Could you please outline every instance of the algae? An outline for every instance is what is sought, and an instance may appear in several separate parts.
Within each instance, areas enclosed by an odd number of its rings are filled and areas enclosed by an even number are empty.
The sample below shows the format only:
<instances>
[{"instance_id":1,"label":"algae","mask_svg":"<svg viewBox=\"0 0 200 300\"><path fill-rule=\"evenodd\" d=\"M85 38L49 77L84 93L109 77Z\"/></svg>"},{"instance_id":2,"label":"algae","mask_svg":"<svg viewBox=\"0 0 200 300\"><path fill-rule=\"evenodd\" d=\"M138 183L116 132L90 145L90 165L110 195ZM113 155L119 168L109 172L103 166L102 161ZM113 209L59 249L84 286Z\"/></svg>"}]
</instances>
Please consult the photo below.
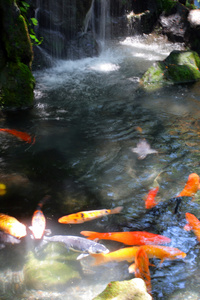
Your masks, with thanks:
<instances>
[{"instance_id":1,"label":"algae","mask_svg":"<svg viewBox=\"0 0 200 300\"><path fill-rule=\"evenodd\" d=\"M147 293L147 292L145 284L143 280L139 278L134 278L134 279L123 281L113 281L109 283L104 291L92 300L95 300L123 300L149 300L153 298Z\"/></svg>"},{"instance_id":2,"label":"algae","mask_svg":"<svg viewBox=\"0 0 200 300\"><path fill-rule=\"evenodd\" d=\"M74 253L69 251L60 243L49 243L40 256L36 256L33 252L29 252L27 256L27 261L25 265L23 270L25 283L28 288L39 290L60 290L65 288L67 284L69 284L76 280L80 279L79 266L74 257Z\"/></svg>"},{"instance_id":3,"label":"algae","mask_svg":"<svg viewBox=\"0 0 200 300\"><path fill-rule=\"evenodd\" d=\"M195 51L178 51L174 50L170 54L165 60L157 62L147 70L141 79L141 83L145 89L159 88L165 85L174 84L178 84L195 82L200 79L200 70L199 72L200 64L200 58Z\"/></svg>"}]
</instances>

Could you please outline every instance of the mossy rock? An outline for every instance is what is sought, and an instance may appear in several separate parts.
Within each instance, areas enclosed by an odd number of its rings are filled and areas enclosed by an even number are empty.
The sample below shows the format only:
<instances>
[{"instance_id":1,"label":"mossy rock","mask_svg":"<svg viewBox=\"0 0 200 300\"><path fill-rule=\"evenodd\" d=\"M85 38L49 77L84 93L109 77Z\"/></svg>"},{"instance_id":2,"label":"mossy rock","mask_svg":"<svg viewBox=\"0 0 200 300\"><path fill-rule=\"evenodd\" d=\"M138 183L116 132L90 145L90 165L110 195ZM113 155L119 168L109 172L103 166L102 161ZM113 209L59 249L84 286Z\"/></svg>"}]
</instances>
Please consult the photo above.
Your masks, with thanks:
<instances>
[{"instance_id":1,"label":"mossy rock","mask_svg":"<svg viewBox=\"0 0 200 300\"><path fill-rule=\"evenodd\" d=\"M33 105L34 93L35 80L28 66L20 62L8 62L5 67L1 70L0 75L0 108L25 108L29 107Z\"/></svg>"},{"instance_id":2,"label":"mossy rock","mask_svg":"<svg viewBox=\"0 0 200 300\"><path fill-rule=\"evenodd\" d=\"M175 65L192 65L196 68L200 68L200 58L196 51L183 51L173 50L169 55L164 61L165 64L168 65L174 64Z\"/></svg>"},{"instance_id":3,"label":"mossy rock","mask_svg":"<svg viewBox=\"0 0 200 300\"><path fill-rule=\"evenodd\" d=\"M130 280L124 281L114 281L109 283L104 291L92 300L94 300L123 300L151 300L152 298L147 292L145 284L143 280L139 278L135 278Z\"/></svg>"},{"instance_id":4,"label":"mossy rock","mask_svg":"<svg viewBox=\"0 0 200 300\"><path fill-rule=\"evenodd\" d=\"M200 64L200 58L195 51L172 51L168 57L163 61L159 61L157 62L147 70L141 79L141 82L144 88L147 89L158 88L170 84L176 84L189 83L194 82L200 80L200 70L199 72Z\"/></svg>"},{"instance_id":5,"label":"mossy rock","mask_svg":"<svg viewBox=\"0 0 200 300\"><path fill-rule=\"evenodd\" d=\"M31 42L26 23L23 16L20 13L19 9L16 4L14 0L10 1L3 1L2 4L0 0L0 6L2 22L1 27L2 25L2 38L6 52L8 62L9 61L18 62L22 62L30 67L33 59L33 52Z\"/></svg>"},{"instance_id":6,"label":"mossy rock","mask_svg":"<svg viewBox=\"0 0 200 300\"><path fill-rule=\"evenodd\" d=\"M42 257L36 257L33 252L28 252L27 262L24 267L24 278L26 286L31 289L42 290L57 290L59 291L65 288L67 284L71 284L71 283L80 279L79 266L76 261L73 253L68 251L62 244L58 243L49 243L43 253Z\"/></svg>"}]
</instances>

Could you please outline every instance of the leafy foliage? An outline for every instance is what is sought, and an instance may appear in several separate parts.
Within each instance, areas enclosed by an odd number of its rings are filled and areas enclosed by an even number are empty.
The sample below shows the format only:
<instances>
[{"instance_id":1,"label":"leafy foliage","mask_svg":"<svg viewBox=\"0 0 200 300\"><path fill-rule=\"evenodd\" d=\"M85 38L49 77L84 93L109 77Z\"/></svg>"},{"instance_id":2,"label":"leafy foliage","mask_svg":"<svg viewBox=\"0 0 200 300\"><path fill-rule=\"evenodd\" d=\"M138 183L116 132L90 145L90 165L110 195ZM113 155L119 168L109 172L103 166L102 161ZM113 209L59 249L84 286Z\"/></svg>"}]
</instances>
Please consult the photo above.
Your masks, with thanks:
<instances>
[{"instance_id":1,"label":"leafy foliage","mask_svg":"<svg viewBox=\"0 0 200 300\"><path fill-rule=\"evenodd\" d=\"M38 26L38 20L36 18L32 18L28 19L27 14L28 16L28 11L30 7L30 6L27 2L19 0L17 0L17 3L20 9L21 13L25 20L27 25L30 37L33 45L40 45L42 43L43 39L43 37L40 37L40 39L38 39L34 30L34 26Z\"/></svg>"}]
</instances>

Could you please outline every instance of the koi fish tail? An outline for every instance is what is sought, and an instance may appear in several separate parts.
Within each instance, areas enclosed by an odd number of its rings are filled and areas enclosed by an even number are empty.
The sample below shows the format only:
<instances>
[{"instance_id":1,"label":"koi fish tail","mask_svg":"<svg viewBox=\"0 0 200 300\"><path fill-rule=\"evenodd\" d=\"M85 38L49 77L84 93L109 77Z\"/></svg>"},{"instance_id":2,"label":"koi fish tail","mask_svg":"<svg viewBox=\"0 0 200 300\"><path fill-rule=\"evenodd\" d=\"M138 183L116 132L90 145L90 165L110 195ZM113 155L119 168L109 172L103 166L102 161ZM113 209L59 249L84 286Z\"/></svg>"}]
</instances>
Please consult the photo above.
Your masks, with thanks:
<instances>
[{"instance_id":1,"label":"koi fish tail","mask_svg":"<svg viewBox=\"0 0 200 300\"><path fill-rule=\"evenodd\" d=\"M43 205L47 203L46 202L50 199L51 196L49 195L47 195L44 197L43 198L38 204L38 209L42 209Z\"/></svg>"},{"instance_id":2,"label":"koi fish tail","mask_svg":"<svg viewBox=\"0 0 200 300\"><path fill-rule=\"evenodd\" d=\"M93 261L92 266L97 266L102 264L105 263L104 254L102 253L95 254L91 253L90 254L94 259L94 263Z\"/></svg>"},{"instance_id":3,"label":"koi fish tail","mask_svg":"<svg viewBox=\"0 0 200 300\"><path fill-rule=\"evenodd\" d=\"M97 239L101 239L99 237L99 233L98 232L88 231L81 231L80 233L85 236L89 239L92 240Z\"/></svg>"},{"instance_id":4,"label":"koi fish tail","mask_svg":"<svg viewBox=\"0 0 200 300\"><path fill-rule=\"evenodd\" d=\"M113 209L111 209L110 213L112 214L116 214L120 213L123 208L123 206L118 206L120 207L117 207Z\"/></svg>"},{"instance_id":5,"label":"koi fish tail","mask_svg":"<svg viewBox=\"0 0 200 300\"><path fill-rule=\"evenodd\" d=\"M129 273L135 273L135 269L136 269L135 263L134 263L130 265L128 269Z\"/></svg>"}]
</instances>

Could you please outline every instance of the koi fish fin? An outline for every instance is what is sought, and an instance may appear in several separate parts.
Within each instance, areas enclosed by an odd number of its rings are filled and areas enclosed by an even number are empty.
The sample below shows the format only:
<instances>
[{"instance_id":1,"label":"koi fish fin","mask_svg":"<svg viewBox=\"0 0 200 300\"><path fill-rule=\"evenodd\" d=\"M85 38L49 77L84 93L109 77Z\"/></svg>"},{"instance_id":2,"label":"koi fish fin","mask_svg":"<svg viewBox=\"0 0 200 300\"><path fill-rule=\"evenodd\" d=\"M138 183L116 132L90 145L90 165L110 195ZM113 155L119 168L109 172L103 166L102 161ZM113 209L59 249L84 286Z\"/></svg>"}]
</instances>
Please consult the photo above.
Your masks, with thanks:
<instances>
[{"instance_id":1,"label":"koi fish fin","mask_svg":"<svg viewBox=\"0 0 200 300\"><path fill-rule=\"evenodd\" d=\"M192 229L192 227L188 224L187 223L184 227L184 230L187 231L191 231Z\"/></svg>"},{"instance_id":2,"label":"koi fish fin","mask_svg":"<svg viewBox=\"0 0 200 300\"><path fill-rule=\"evenodd\" d=\"M52 232L51 229L45 229L45 233L47 236L51 235Z\"/></svg>"},{"instance_id":3,"label":"koi fish fin","mask_svg":"<svg viewBox=\"0 0 200 300\"><path fill-rule=\"evenodd\" d=\"M103 253L93 254L95 253L90 253L90 257L91 255L94 259L94 262L90 265L95 266L97 266L103 264L105 262L104 255Z\"/></svg>"},{"instance_id":4,"label":"koi fish fin","mask_svg":"<svg viewBox=\"0 0 200 300\"><path fill-rule=\"evenodd\" d=\"M149 267L150 266L156 267L155 264L149 263Z\"/></svg>"},{"instance_id":5,"label":"koi fish fin","mask_svg":"<svg viewBox=\"0 0 200 300\"><path fill-rule=\"evenodd\" d=\"M136 269L135 263L134 263L130 265L128 269L129 273L135 273L135 269Z\"/></svg>"},{"instance_id":6,"label":"koi fish fin","mask_svg":"<svg viewBox=\"0 0 200 300\"><path fill-rule=\"evenodd\" d=\"M96 238L95 237L94 242L97 242L101 239L97 238Z\"/></svg>"},{"instance_id":7,"label":"koi fish fin","mask_svg":"<svg viewBox=\"0 0 200 300\"><path fill-rule=\"evenodd\" d=\"M6 247L5 246L4 244L0 244L0 250Z\"/></svg>"},{"instance_id":8,"label":"koi fish fin","mask_svg":"<svg viewBox=\"0 0 200 300\"><path fill-rule=\"evenodd\" d=\"M32 233L33 230L33 227L31 226L28 227ZM32 237L31 236L31 238L32 238Z\"/></svg>"},{"instance_id":9,"label":"koi fish fin","mask_svg":"<svg viewBox=\"0 0 200 300\"><path fill-rule=\"evenodd\" d=\"M47 203L46 202L52 197L49 195L45 195L47 196L44 196L40 202L38 204L38 210L39 208L42 209L43 205Z\"/></svg>"},{"instance_id":10,"label":"koi fish fin","mask_svg":"<svg viewBox=\"0 0 200 300\"><path fill-rule=\"evenodd\" d=\"M100 234L98 232L90 231L81 231L80 233L85 236L89 239L91 240L95 240L98 239L99 240L98 234Z\"/></svg>"},{"instance_id":11,"label":"koi fish fin","mask_svg":"<svg viewBox=\"0 0 200 300\"><path fill-rule=\"evenodd\" d=\"M83 253L79 255L76 259L76 260L80 260L90 255L87 253Z\"/></svg>"},{"instance_id":12,"label":"koi fish fin","mask_svg":"<svg viewBox=\"0 0 200 300\"><path fill-rule=\"evenodd\" d=\"M123 206L118 206L120 207L117 207L113 209L111 209L110 214L116 214L120 213L123 208Z\"/></svg>"}]
</instances>

